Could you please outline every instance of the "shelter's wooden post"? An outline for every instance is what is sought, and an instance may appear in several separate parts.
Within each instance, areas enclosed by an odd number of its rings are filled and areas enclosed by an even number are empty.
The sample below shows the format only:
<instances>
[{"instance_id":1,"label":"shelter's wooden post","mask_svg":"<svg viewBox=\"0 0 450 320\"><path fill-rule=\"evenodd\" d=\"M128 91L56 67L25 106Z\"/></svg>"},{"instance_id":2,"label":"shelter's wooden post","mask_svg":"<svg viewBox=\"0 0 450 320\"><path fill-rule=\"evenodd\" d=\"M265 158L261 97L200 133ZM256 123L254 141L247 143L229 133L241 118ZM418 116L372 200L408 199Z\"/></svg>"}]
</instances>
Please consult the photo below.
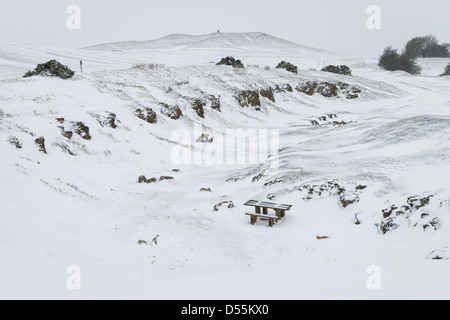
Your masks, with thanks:
<instances>
[{"instance_id":1,"label":"shelter's wooden post","mask_svg":"<svg viewBox=\"0 0 450 320\"><path fill-rule=\"evenodd\" d=\"M268 214L268 209L264 207L263 210L263 214L266 215Z\"/></svg>"},{"instance_id":2,"label":"shelter's wooden post","mask_svg":"<svg viewBox=\"0 0 450 320\"><path fill-rule=\"evenodd\" d=\"M261 207L257 206L255 208L255 212L258 214L262 213L261 212Z\"/></svg>"},{"instance_id":3,"label":"shelter's wooden post","mask_svg":"<svg viewBox=\"0 0 450 320\"><path fill-rule=\"evenodd\" d=\"M281 215L281 211L279 209L275 209L276 215L279 219L280 218L283 217Z\"/></svg>"}]
</instances>

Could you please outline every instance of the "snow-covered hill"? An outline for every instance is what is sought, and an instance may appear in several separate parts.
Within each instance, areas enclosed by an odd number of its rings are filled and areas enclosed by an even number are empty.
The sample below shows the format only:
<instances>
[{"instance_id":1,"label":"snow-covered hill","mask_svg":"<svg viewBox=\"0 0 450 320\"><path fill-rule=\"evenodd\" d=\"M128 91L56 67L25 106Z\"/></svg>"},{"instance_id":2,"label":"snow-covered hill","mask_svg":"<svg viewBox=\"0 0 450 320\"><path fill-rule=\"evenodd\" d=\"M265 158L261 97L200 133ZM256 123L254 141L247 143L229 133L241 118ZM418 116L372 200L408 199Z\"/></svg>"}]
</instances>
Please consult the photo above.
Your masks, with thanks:
<instances>
[{"instance_id":1,"label":"snow-covered hill","mask_svg":"<svg viewBox=\"0 0 450 320\"><path fill-rule=\"evenodd\" d=\"M82 50L55 49L1 43L0 48L0 222L0 297L92 298L96 297L177 298L444 298L449 284L447 261L432 258L449 258L450 161L450 78L437 76L440 64L444 66L450 61L426 60L419 62L429 71L423 76L385 72L376 67L376 60L350 57L303 47L261 33L196 36L176 35L154 41L102 45ZM208 164L197 161L202 149L221 148L220 142L230 128L279 133L279 147L258 158L257 163ZM263 221L251 227L243 204L250 199L269 199L294 205L285 220L269 229ZM85 73L68 80L38 77L22 79L20 75L37 64L55 58L76 70L80 59L84 61ZM68 291L65 286L67 266L78 265L82 271L82 291ZM372 291L366 287L368 266L377 265L382 269L382 291ZM353 69L353 77L317 71L328 63L345 63ZM242 70L210 63L230 54L242 60L247 67ZM299 66L299 75L272 68L283 59ZM179 164L176 150L191 155L193 164ZM132 68L137 63L164 63L166 67ZM196 143L202 133L214 138L213 143ZM234 207L212 208L222 201L233 201ZM137 183L142 174L148 179L157 178L155 183ZM271 170L278 156L279 170ZM178 139L176 133L184 133L185 140Z\"/></svg>"},{"instance_id":2,"label":"snow-covered hill","mask_svg":"<svg viewBox=\"0 0 450 320\"><path fill-rule=\"evenodd\" d=\"M261 48L266 49L271 46L278 49L291 49L295 48L299 49L303 48L313 51L320 51L313 48L307 48L283 39L278 38L262 33L255 32L251 33L215 33L207 35L201 35L195 36L183 34L174 34L159 39L147 41L133 41L98 45L87 48L93 50L142 50L165 49L209 49L220 48L222 49L231 47L240 49L244 48L249 49L254 49Z\"/></svg>"}]
</instances>

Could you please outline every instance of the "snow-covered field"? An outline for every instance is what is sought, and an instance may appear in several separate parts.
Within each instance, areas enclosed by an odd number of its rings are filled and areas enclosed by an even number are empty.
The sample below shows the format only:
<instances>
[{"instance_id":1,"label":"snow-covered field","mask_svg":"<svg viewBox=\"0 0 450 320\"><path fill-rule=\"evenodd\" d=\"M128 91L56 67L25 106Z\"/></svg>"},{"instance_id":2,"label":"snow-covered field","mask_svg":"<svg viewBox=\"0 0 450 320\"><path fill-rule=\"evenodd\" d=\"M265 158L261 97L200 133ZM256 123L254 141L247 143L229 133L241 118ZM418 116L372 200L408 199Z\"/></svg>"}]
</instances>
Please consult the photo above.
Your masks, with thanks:
<instances>
[{"instance_id":1,"label":"snow-covered field","mask_svg":"<svg viewBox=\"0 0 450 320\"><path fill-rule=\"evenodd\" d=\"M109 44L77 50L0 43L0 298L267 299L368 299L399 298L448 299L450 244L450 77L439 77L450 59L421 59L422 76L379 70L376 59L352 57L304 47L260 33L196 36L173 35L156 41ZM257 164L175 164L174 149L198 155L200 147L217 147L228 129L261 130L279 134L279 169L269 170L277 156L261 157ZM252 226L244 213L252 209L242 205L249 199L266 200L270 193L274 202L293 204L285 219L270 229L263 220ZM85 72L69 80L42 77L20 78L28 69L54 58L77 72L80 59ZM345 99L346 91L329 99L317 93L311 96L296 90L307 83L345 83L359 90L356 99ZM261 107L241 107L235 96L243 92L274 89L274 100L260 96ZM81 271L81 290L69 290L66 285L68 266L78 266ZM327 64L346 64L354 71L351 77L318 71ZM243 71L213 64L229 54L242 60L247 67ZM371 291L367 283L374 265L380 272L381 288ZM298 75L274 68L283 59L300 68ZM196 143L199 124L205 133L215 137L214 143ZM138 184L141 174L148 178L168 176L174 179ZM147 115L150 107L158 121L150 124L137 116ZM232 201L235 207L212 210L217 202ZM40 151L34 140L44 136L47 155ZM152 69L132 68L138 63L166 65ZM189 141L174 140L174 132L188 132ZM161 105L178 106L183 115L178 119L170 119L175 109ZM203 102L204 119L192 107L199 101ZM87 126L91 140L85 139ZM212 192L199 192L203 188L210 188Z\"/></svg>"}]
</instances>

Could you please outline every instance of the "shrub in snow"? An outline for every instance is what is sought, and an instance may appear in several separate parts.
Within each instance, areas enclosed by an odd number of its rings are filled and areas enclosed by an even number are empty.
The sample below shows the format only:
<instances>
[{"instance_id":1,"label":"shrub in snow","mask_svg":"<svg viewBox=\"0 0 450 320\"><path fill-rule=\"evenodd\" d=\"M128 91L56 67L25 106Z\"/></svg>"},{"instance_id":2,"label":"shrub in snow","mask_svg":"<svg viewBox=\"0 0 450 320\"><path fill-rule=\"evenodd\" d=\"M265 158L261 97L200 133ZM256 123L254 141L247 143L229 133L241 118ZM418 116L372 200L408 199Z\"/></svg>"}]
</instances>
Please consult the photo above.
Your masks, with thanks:
<instances>
[{"instance_id":1,"label":"shrub in snow","mask_svg":"<svg viewBox=\"0 0 450 320\"><path fill-rule=\"evenodd\" d=\"M275 67L279 69L284 69L290 72L298 74L298 67L288 62L284 61L282 61Z\"/></svg>"},{"instance_id":2,"label":"shrub in snow","mask_svg":"<svg viewBox=\"0 0 450 320\"><path fill-rule=\"evenodd\" d=\"M419 66L416 63L416 58L410 55L405 53L399 54L396 50L391 47L387 47L380 58L379 62L379 66L384 69L390 71L396 71L398 70L407 72L411 74L419 74L421 70Z\"/></svg>"},{"instance_id":3,"label":"shrub in snow","mask_svg":"<svg viewBox=\"0 0 450 320\"><path fill-rule=\"evenodd\" d=\"M138 64L134 64L133 66L133 69L150 70L158 69L160 68L164 68L165 66L165 64L160 64L150 63L148 64L142 63Z\"/></svg>"},{"instance_id":4,"label":"shrub in snow","mask_svg":"<svg viewBox=\"0 0 450 320\"><path fill-rule=\"evenodd\" d=\"M329 66L324 67L321 71L327 72L344 75L351 75L352 73L351 69L347 66L343 65L336 66L332 65L327 65Z\"/></svg>"},{"instance_id":5,"label":"shrub in snow","mask_svg":"<svg viewBox=\"0 0 450 320\"><path fill-rule=\"evenodd\" d=\"M148 183L146 184L152 183L156 183L157 181L157 179L153 177L153 178L148 179L143 175L141 175L138 179L138 183Z\"/></svg>"},{"instance_id":6,"label":"shrub in snow","mask_svg":"<svg viewBox=\"0 0 450 320\"><path fill-rule=\"evenodd\" d=\"M231 66L234 68L244 68L244 67L243 63L239 60L237 60L233 57L229 56L225 58L220 59L222 60L215 65L224 65Z\"/></svg>"},{"instance_id":7,"label":"shrub in snow","mask_svg":"<svg viewBox=\"0 0 450 320\"><path fill-rule=\"evenodd\" d=\"M445 58L450 57L449 48L445 45L440 45L436 37L432 35L421 37L417 37L410 40L407 44L405 48L405 53L411 57L428 58L433 58L440 57Z\"/></svg>"},{"instance_id":8,"label":"shrub in snow","mask_svg":"<svg viewBox=\"0 0 450 320\"><path fill-rule=\"evenodd\" d=\"M42 64L38 64L34 71L29 71L25 73L24 78L40 75L40 76L53 77L58 77L62 79L69 79L74 76L75 72L55 60L51 60Z\"/></svg>"},{"instance_id":9,"label":"shrub in snow","mask_svg":"<svg viewBox=\"0 0 450 320\"><path fill-rule=\"evenodd\" d=\"M450 64L448 64L445 69L444 74L443 72L442 76L450 76Z\"/></svg>"}]
</instances>

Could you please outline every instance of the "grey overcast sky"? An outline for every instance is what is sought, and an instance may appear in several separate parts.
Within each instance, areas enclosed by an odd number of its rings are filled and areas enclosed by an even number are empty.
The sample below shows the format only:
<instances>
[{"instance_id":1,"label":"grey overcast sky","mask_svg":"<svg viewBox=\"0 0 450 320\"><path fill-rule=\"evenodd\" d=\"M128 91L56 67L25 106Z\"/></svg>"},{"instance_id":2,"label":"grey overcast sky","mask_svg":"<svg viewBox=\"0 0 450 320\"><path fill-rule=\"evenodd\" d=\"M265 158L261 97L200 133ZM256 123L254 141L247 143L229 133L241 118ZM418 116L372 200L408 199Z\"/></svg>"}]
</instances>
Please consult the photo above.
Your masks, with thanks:
<instances>
[{"instance_id":1,"label":"grey overcast sky","mask_svg":"<svg viewBox=\"0 0 450 320\"><path fill-rule=\"evenodd\" d=\"M11 42L73 48L103 43L132 40L152 40L172 33L203 34L215 32L219 29L223 32L239 32L260 31L304 45L356 55L377 56L388 44L400 48L412 37L433 34L437 36L440 42L450 42L450 0L442 0L273 0L128 0L124 1L106 0L0 0L0 40ZM81 30L68 30L66 23L68 16L66 10L69 5L78 5L81 9ZM378 5L381 9L381 30L369 30L365 24L369 16L366 11L369 5Z\"/></svg>"}]
</instances>

